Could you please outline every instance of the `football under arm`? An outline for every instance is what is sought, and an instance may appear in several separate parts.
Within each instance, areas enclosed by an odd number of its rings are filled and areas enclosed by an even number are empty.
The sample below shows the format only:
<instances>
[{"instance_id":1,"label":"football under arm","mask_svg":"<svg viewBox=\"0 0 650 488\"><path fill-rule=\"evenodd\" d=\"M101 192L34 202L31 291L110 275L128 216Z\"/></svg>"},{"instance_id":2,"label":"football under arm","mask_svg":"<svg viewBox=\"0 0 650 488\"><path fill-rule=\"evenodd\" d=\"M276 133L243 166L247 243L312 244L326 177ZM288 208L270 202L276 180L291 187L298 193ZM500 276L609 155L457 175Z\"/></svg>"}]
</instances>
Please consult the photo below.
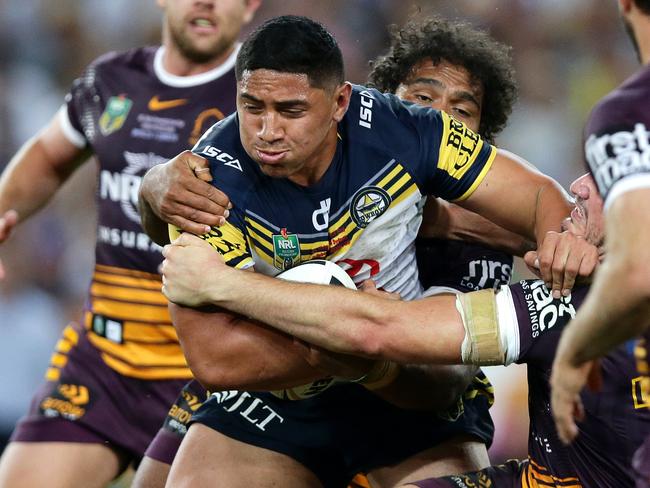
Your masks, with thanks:
<instances>
[{"instance_id":1,"label":"football under arm","mask_svg":"<svg viewBox=\"0 0 650 488\"><path fill-rule=\"evenodd\" d=\"M508 345L519 342L511 339L518 334L509 288L505 287L497 294L490 290L469 293L458 297L451 295L432 297L411 301L397 301L336 287L292 283L234 270L227 270L238 275L221 275L223 279L233 284L215 301L218 305L257 319L287 333L309 342L333 351L402 363L473 364L477 365L504 364L514 361L517 353Z\"/></svg>"}]
</instances>

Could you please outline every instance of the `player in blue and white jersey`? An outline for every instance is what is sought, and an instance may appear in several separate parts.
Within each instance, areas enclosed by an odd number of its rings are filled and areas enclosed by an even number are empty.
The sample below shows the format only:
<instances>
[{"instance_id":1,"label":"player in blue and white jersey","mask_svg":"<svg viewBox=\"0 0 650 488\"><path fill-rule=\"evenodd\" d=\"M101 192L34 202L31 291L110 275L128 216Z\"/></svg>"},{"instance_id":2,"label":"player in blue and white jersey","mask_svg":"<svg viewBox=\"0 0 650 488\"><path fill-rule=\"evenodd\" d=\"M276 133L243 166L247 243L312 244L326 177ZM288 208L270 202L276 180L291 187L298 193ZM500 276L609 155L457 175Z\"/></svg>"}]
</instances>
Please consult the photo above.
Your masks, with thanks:
<instances>
[{"instance_id":1,"label":"player in blue and white jersey","mask_svg":"<svg viewBox=\"0 0 650 488\"><path fill-rule=\"evenodd\" d=\"M304 285L269 279L255 274L238 272L224 265L221 258L205 243L188 235L180 238L184 247L165 261L167 293L173 301L190 301L222 306L262 321L309 342L341 353L358 354L406 363L416 362L482 364L510 364L514 362L528 365L529 414L530 420L528 459L444 478L412 481L406 485L427 488L490 486L519 488L541 486L598 488L603 486L624 488L632 485L632 457L650 429L650 412L642 376L637 371L637 360L645 355L645 345L631 341L610 352L602 361L602 393L584 393L584 420L579 427L579 435L573 445L565 446L556 433L550 409L550 369L561 333L582 303L588 289L581 286L568 296L556 300L541 280L531 280L501 288L496 294L490 290L468 293L458 297L434 297L405 302L315 285ZM571 185L572 192L580 197L570 220L565 225L570 233L598 245L602 254L603 234L602 202L590 175L584 175ZM201 274L190 270L210 267L213 272L203 285L200 297L188 291ZM277 296L291 296L293 300L277 300Z\"/></svg>"},{"instance_id":2,"label":"player in blue and white jersey","mask_svg":"<svg viewBox=\"0 0 650 488\"><path fill-rule=\"evenodd\" d=\"M308 20L286 17L268 22L246 41L238 59L239 77L238 114L216 125L194 149L208 157L216 185L230 195L233 205L227 224L205 236L233 267L252 267L271 276L303 260L321 257L339 260L359 282L372 275L387 289L412 297L419 296L411 245L420 220L417 204L425 193L463 200L490 218L532 238L543 237L567 212L565 199L555 183L496 150L446 114L405 105L393 97L342 82L342 64L328 71L325 67L338 50L328 34ZM318 378L317 372L298 366L285 339L286 354L278 358L267 330L239 319L233 330L230 314L174 307L174 319L189 362L198 378L213 389L238 388L230 393L217 395L203 407L181 448L171 479L198 482L216 479L241 485L258 478L270 463L285 486L299 485L307 480L329 486L346 476L326 468L342 461L344 471L366 469L364 458L335 460L312 453L310 460L278 441L289 442L285 409L300 408L276 403L273 397L238 391L282 388ZM406 375L391 383L397 368L389 366L380 391L398 388ZM228 437L243 440L238 449L221 449L234 441ZM206 456L216 461L212 467L197 462ZM427 436L426 428L412 430L410 435ZM388 463L394 453L385 450L386 458L372 461ZM419 441L410 444L413 454L422 449ZM257 461L249 465L244 458L250 454ZM318 57L313 54L314 45L323 50ZM292 435L302 436L302 431L291 429ZM504 212L502 204L513 199ZM228 435L219 434L205 425Z\"/></svg>"}]
</instances>

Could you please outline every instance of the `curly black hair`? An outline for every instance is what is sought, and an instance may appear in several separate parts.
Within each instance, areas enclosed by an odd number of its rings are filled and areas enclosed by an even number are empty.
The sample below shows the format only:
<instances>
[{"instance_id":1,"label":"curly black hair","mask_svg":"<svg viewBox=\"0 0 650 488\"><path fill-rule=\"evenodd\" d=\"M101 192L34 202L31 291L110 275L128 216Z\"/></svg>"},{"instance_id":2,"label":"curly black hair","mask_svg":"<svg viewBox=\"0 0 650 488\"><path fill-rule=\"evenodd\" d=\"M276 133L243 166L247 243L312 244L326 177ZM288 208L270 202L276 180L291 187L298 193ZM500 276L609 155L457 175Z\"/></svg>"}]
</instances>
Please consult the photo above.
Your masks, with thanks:
<instances>
[{"instance_id":1,"label":"curly black hair","mask_svg":"<svg viewBox=\"0 0 650 488\"><path fill-rule=\"evenodd\" d=\"M487 33L462 22L448 20L436 16L421 20L410 19L402 28L390 26L391 44L388 52L370 63L372 70L369 76L368 84L382 91L394 93L398 87L408 76L413 66L423 59L430 58L435 65L443 60L455 65L462 66L469 72L473 82L481 83L484 93L479 132L483 138L492 142L494 138L505 126L517 96L517 88L509 47L495 40Z\"/></svg>"}]
</instances>

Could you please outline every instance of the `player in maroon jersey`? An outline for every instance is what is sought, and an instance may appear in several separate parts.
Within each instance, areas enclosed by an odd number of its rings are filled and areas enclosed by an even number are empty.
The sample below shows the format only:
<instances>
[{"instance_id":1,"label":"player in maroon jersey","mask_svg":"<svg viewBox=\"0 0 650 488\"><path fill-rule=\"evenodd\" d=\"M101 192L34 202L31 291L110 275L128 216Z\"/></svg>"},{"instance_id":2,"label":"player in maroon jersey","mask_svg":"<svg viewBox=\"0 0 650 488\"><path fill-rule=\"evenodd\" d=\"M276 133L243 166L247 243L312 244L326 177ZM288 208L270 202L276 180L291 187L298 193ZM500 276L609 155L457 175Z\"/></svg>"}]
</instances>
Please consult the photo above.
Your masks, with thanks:
<instances>
[{"instance_id":1,"label":"player in maroon jersey","mask_svg":"<svg viewBox=\"0 0 650 488\"><path fill-rule=\"evenodd\" d=\"M233 69L241 27L250 21L261 0L159 0L164 13L162 46L106 54L93 62L74 83L60 112L16 154L0 179L0 243L7 239L17 224L21 223L46 203L81 163L94 153L99 163L97 202L98 214L96 265L82 319L65 329L46 374L46 382L35 396L28 414L18 425L0 464L0 487L37 486L104 486L143 454L185 382L191 378L160 291L160 250L141 229L137 204L137 189L144 171L193 145L205 129L235 109L235 82ZM186 176L193 176L188 167Z\"/></svg>"},{"instance_id":2,"label":"player in maroon jersey","mask_svg":"<svg viewBox=\"0 0 650 488\"><path fill-rule=\"evenodd\" d=\"M648 105L650 90L650 0L619 0L618 5L625 26L643 67L620 86L600 101L593 110L585 130L585 159L605 202L608 256L595 280L584 306L562 338L553 369L553 409L560 437L567 443L576 438L579 431L573 416L582 417L579 392L587 381L588 376L597 374L598 364L593 361L621 342L637 335L645 334L645 345L650 337L648 330L650 322L650 224L648 215L650 211L650 113ZM637 486L650 486L650 445L637 456ZM639 372L643 380L642 403L646 409L650 407L650 395L646 346L639 348Z\"/></svg>"}]
</instances>

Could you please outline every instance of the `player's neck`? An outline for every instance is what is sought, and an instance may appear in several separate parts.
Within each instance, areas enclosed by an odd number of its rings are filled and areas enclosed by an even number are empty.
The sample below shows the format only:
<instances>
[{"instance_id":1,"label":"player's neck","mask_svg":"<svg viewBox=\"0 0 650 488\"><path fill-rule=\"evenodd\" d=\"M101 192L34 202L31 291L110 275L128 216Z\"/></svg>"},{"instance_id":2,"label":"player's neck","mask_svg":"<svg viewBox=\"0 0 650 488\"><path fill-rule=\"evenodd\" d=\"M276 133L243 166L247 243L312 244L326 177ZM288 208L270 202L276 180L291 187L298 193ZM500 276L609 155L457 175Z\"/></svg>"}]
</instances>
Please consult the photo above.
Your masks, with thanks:
<instances>
[{"instance_id":1,"label":"player's neck","mask_svg":"<svg viewBox=\"0 0 650 488\"><path fill-rule=\"evenodd\" d=\"M164 54L162 58L164 70L175 76L191 76L201 74L212 70L223 64L233 52L235 45L231 46L216 58L204 63L198 63L190 60L181 53L176 46L165 43L164 48Z\"/></svg>"}]
</instances>

